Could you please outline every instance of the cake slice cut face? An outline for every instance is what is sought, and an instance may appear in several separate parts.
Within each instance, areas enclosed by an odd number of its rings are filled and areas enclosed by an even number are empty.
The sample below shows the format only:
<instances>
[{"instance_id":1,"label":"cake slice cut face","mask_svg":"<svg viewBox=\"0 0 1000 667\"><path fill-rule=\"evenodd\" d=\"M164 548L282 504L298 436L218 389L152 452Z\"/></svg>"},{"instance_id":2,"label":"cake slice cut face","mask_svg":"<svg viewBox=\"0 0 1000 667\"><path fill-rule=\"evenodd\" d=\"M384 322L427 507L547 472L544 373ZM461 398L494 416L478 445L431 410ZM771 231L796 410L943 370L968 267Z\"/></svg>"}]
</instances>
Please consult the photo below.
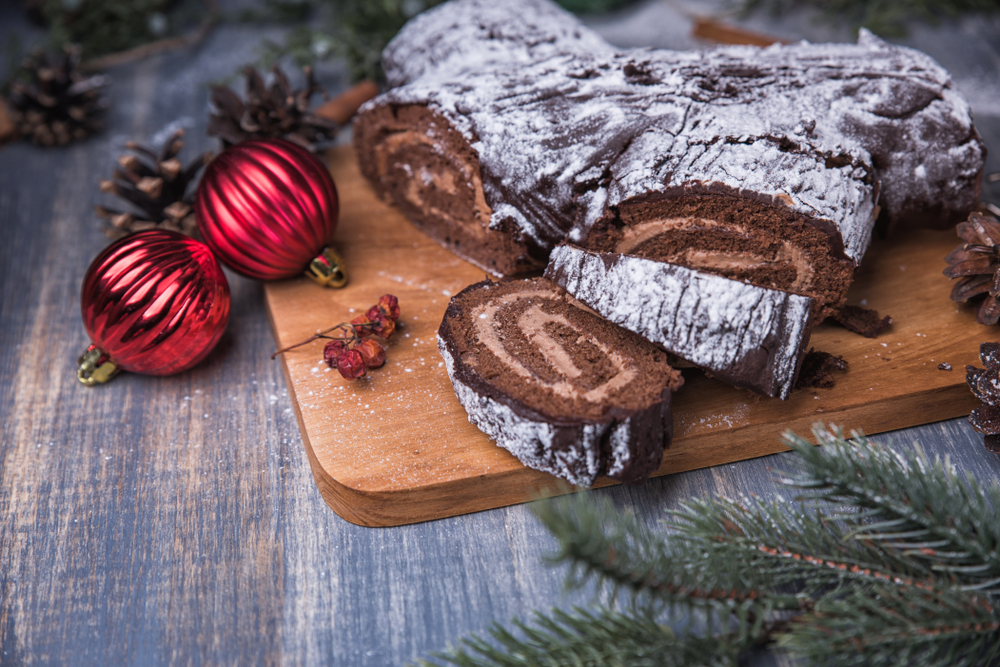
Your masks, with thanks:
<instances>
[{"instance_id":1,"label":"cake slice cut face","mask_svg":"<svg viewBox=\"0 0 1000 667\"><path fill-rule=\"evenodd\" d=\"M672 433L670 393L682 384L681 374L669 365L664 352L638 336L599 317L578 305L552 282L543 278L498 282L485 281L468 287L451 300L439 330L439 346L457 395L473 424L528 466L560 476L577 485L590 486L599 475L630 483L640 483L658 468Z\"/></svg>"},{"instance_id":2,"label":"cake slice cut face","mask_svg":"<svg viewBox=\"0 0 1000 667\"><path fill-rule=\"evenodd\" d=\"M533 252L524 241L524 235L505 227L490 226L493 213L485 198L479 158L466 139L439 114L421 105L404 105L400 107L381 106L366 116L366 122L355 125L356 144L364 147L360 164L363 175L376 185L379 195L394 204L427 235L462 258L497 276L518 274L541 269L545 264L545 253Z\"/></svg>"}]
</instances>

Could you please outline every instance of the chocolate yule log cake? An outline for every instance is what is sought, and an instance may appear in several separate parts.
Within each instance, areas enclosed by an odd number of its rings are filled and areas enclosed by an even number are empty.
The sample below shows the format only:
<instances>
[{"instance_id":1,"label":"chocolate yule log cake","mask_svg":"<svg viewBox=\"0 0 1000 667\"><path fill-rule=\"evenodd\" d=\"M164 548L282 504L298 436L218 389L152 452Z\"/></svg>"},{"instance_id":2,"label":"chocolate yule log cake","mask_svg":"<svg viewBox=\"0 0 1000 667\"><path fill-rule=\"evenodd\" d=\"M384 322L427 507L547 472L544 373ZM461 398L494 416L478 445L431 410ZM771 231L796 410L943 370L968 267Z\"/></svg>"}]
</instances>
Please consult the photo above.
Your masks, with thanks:
<instances>
[{"instance_id":1,"label":"chocolate yule log cake","mask_svg":"<svg viewBox=\"0 0 1000 667\"><path fill-rule=\"evenodd\" d=\"M593 230L612 230L679 210L698 212L694 219L719 223L720 211L757 221L749 235L783 217L828 237L826 256L857 264L867 245L878 191L883 225L945 225L963 217L976 205L985 152L964 100L957 94L947 73L924 53L887 44L863 31L858 44L727 47L704 52L638 50L619 53L592 47L596 37L570 15L542 1L498 3L453 0L408 23L386 50L387 77L399 85L366 105L355 122L354 142L364 174L421 228L460 255L495 274L506 275L543 266L552 247L565 238L586 248ZM818 237L807 243L816 252Z\"/></svg>"},{"instance_id":2,"label":"chocolate yule log cake","mask_svg":"<svg viewBox=\"0 0 1000 667\"><path fill-rule=\"evenodd\" d=\"M657 469L672 435L671 392L683 383L680 373L669 366L664 352L643 339L583 309L548 279L539 278L497 282L485 281L470 286L452 298L439 329L439 346L456 392L472 423L528 466L560 476L577 485L590 486L599 475L630 483L642 483Z\"/></svg>"},{"instance_id":3,"label":"chocolate yule log cake","mask_svg":"<svg viewBox=\"0 0 1000 667\"><path fill-rule=\"evenodd\" d=\"M385 50L384 66L393 88L364 106L354 121L353 139L361 170L383 197L397 205L420 229L457 254L498 276L545 268L556 245L564 247L548 274L607 318L632 310L620 323L726 380L769 395L788 397L812 326L840 307L877 222L884 228L951 224L977 205L985 152L966 103L955 90L948 73L922 52L887 44L863 30L857 44L807 44L719 48L706 51L616 50L548 0L492 3L481 0L452 0L410 21ZM680 280L683 286L637 303L626 298ZM664 323L669 320L694 337L684 340ZM582 263L607 269L576 276ZM750 337L740 345L730 344L736 332ZM720 312L735 324L717 327Z\"/></svg>"},{"instance_id":4,"label":"chocolate yule log cake","mask_svg":"<svg viewBox=\"0 0 1000 667\"><path fill-rule=\"evenodd\" d=\"M566 77L540 65L530 78L535 82L507 99L485 99L486 91L507 90L522 82L518 76L499 70L476 74L476 92L467 90L468 84L416 83L388 93L402 104L371 107L356 121L354 139L363 172L421 229L460 256L496 275L510 275L545 266L552 246L567 238L580 245L605 241L626 226L671 219L660 234L676 234L685 224L707 220L723 231L747 237L762 235L761 245L773 245L778 236L792 254L822 265L813 274L836 272L829 302L841 299L853 271L867 247L874 218L877 184L866 160L846 152L820 150L806 142L764 133L742 132L738 137L699 133L696 129L677 135L667 126L680 125L691 110L686 102L664 97L656 103L658 116L649 118L650 100L637 97L621 71L572 83L578 98L569 100L557 94ZM401 103L411 95L467 109L479 141L465 141L465 123L449 122L424 105ZM544 137L534 132L542 124Z\"/></svg>"}]
</instances>

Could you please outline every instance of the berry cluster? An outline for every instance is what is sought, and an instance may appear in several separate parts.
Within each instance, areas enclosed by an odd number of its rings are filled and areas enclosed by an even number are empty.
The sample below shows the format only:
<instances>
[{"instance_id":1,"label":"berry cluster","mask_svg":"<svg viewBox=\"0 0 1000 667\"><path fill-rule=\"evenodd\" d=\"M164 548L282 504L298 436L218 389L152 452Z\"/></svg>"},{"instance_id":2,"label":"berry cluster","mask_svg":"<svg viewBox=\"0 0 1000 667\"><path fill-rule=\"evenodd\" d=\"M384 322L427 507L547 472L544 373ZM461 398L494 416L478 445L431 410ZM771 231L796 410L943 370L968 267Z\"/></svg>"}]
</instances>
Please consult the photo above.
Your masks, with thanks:
<instances>
[{"instance_id":1,"label":"berry cluster","mask_svg":"<svg viewBox=\"0 0 1000 667\"><path fill-rule=\"evenodd\" d=\"M397 297L387 294L381 297L376 305L369 308L366 313L355 318L348 323L341 323L316 334L303 342L278 351L273 356L308 343L318 339L328 339L323 351L324 360L330 368L336 368L345 379L355 379L365 376L368 369L381 367L385 362L385 348L370 336L388 339L395 331L400 312Z\"/></svg>"},{"instance_id":2,"label":"berry cluster","mask_svg":"<svg viewBox=\"0 0 1000 667\"><path fill-rule=\"evenodd\" d=\"M324 348L324 361L332 368L336 368L345 379L354 379L363 377L369 368L380 368L385 362L385 351L380 343L368 336L374 335L387 340L394 332L399 314L398 298L389 294L381 296L378 303L367 310L365 314L352 319L350 323L342 323L333 328L339 331L339 335L322 337L329 339Z\"/></svg>"}]
</instances>

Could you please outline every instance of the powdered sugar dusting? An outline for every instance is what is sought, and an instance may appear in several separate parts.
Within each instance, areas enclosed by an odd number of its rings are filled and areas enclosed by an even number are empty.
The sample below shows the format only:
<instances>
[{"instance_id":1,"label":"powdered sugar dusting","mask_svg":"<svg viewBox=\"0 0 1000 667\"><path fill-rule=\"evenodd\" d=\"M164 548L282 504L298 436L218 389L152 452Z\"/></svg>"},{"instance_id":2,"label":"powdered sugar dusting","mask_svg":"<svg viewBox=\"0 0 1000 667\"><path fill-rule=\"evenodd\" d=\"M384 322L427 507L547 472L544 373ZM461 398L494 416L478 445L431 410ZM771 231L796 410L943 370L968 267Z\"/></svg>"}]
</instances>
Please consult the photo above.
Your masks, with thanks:
<instances>
[{"instance_id":1,"label":"powdered sugar dusting","mask_svg":"<svg viewBox=\"0 0 1000 667\"><path fill-rule=\"evenodd\" d=\"M511 3L492 0L466 0L447 4L422 13L410 21L397 37L391 41L382 54L382 64L389 85L394 87L406 84L429 72L480 70L493 63L530 63L557 52L570 44L575 51L596 53L613 52L614 48L557 5L541 0L523 0L520 7L510 7ZM409 39L406 34L424 36L419 40Z\"/></svg>"},{"instance_id":2,"label":"powdered sugar dusting","mask_svg":"<svg viewBox=\"0 0 1000 667\"><path fill-rule=\"evenodd\" d=\"M732 410L705 415L697 418L686 414L675 420L675 431L678 436L685 436L700 432L718 430L728 430L749 424L750 407L745 403L740 403L733 406Z\"/></svg>"},{"instance_id":3,"label":"powdered sugar dusting","mask_svg":"<svg viewBox=\"0 0 1000 667\"><path fill-rule=\"evenodd\" d=\"M556 281L572 295L607 319L664 346L667 351L711 371L722 379L774 396L787 397L793 387L796 365L808 340L809 316L813 303L810 298L755 286L682 267L631 256L592 253L570 246L559 246L553 251L546 276Z\"/></svg>"}]
</instances>

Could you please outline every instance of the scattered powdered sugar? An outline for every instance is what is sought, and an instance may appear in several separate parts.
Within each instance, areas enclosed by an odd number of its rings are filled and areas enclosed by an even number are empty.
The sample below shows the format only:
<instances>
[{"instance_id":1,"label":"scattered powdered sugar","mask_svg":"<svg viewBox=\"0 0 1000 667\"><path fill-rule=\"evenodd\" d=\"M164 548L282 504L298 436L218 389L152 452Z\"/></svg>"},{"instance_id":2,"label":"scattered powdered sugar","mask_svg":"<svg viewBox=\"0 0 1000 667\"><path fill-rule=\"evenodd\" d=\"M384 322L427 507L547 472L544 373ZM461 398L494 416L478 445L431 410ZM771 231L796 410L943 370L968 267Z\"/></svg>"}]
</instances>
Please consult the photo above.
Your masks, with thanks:
<instances>
[{"instance_id":1,"label":"scattered powdered sugar","mask_svg":"<svg viewBox=\"0 0 1000 667\"><path fill-rule=\"evenodd\" d=\"M686 435L703 430L730 429L748 424L750 409L746 403L734 405L731 411L714 413L696 418L690 415L685 415L677 419L675 426L678 435Z\"/></svg>"}]
</instances>

